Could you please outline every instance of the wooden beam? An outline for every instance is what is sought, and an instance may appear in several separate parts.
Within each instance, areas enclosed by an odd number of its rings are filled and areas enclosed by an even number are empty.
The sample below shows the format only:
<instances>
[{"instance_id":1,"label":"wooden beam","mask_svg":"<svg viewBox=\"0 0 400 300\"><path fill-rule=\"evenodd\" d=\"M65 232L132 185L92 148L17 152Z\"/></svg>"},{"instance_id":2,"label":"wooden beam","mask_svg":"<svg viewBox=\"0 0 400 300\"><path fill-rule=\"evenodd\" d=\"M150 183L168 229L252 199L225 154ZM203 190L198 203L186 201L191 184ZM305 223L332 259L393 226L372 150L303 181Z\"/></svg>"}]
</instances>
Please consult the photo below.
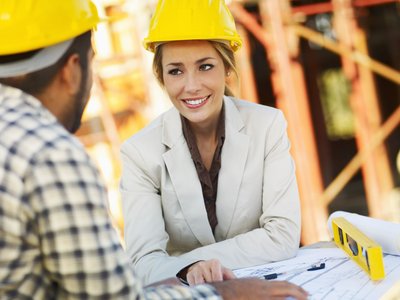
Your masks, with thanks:
<instances>
[{"instance_id":1,"label":"wooden beam","mask_svg":"<svg viewBox=\"0 0 400 300\"><path fill-rule=\"evenodd\" d=\"M263 19L263 23L269 35L270 48L268 50L268 56L273 72L272 82L277 101L277 105L284 113L287 119L289 136L292 143L292 151L296 164L296 171L300 194L302 211L302 243L305 245L328 239L327 226L327 209L324 203L319 201L323 191L322 175L320 169L309 104L302 67L297 59L298 53L298 44L295 43L296 35L284 21L290 18L290 9L288 0L262 0L260 4L260 11Z\"/></svg>"}]
</instances>

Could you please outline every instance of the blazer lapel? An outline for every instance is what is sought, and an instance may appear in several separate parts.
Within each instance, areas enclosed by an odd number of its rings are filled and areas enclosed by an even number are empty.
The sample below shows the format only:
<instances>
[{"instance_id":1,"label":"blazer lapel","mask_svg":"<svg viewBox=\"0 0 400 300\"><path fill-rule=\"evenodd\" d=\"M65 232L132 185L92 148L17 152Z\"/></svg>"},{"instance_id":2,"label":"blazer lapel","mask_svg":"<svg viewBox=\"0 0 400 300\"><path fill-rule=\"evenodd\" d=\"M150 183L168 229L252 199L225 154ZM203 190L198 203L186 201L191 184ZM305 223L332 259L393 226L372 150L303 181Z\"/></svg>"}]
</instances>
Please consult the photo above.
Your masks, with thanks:
<instances>
[{"instance_id":1,"label":"blazer lapel","mask_svg":"<svg viewBox=\"0 0 400 300\"><path fill-rule=\"evenodd\" d=\"M163 143L171 149L163 154L163 158L179 201L183 214L187 220L188 225L195 236L202 245L207 245L216 242L209 224L202 194L202 190L193 161L182 132L181 122L178 111L173 109L165 116L163 127Z\"/></svg>"},{"instance_id":2,"label":"blazer lapel","mask_svg":"<svg viewBox=\"0 0 400 300\"><path fill-rule=\"evenodd\" d=\"M224 239L227 237L238 198L239 190L243 175L248 154L249 144L249 137L240 131L244 126L239 112L233 102L229 98L225 97L226 118L225 129L226 137L222 151L221 162L221 167L219 175L217 202L217 207L218 224L216 228L216 234L217 240Z\"/></svg>"}]
</instances>

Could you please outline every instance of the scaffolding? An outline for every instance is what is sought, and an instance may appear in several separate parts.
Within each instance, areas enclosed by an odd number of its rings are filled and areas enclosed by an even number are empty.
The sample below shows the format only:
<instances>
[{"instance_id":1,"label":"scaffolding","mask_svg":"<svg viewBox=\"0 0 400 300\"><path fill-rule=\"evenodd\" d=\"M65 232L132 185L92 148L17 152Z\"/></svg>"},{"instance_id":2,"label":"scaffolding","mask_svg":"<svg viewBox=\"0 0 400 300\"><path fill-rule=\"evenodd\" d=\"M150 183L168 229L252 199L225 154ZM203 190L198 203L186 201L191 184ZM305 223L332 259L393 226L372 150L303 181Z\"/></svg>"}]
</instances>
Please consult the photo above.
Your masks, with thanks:
<instances>
[{"instance_id":1,"label":"scaffolding","mask_svg":"<svg viewBox=\"0 0 400 300\"><path fill-rule=\"evenodd\" d=\"M400 75L399 71L370 57L365 32L358 22L356 12L360 9L382 5L399 4L399 0L335 0L303 5L298 5L300 1L278 0L262 0L253 2L258 6L260 19L246 10L246 5L252 1L231 1L229 7L239 25L238 29L245 43L238 56L238 63L243 84L236 90L242 98L255 102L260 102L257 87L250 56L249 33L265 48L266 58L271 69L270 79L277 106L283 111L288 122L288 132L292 145L292 153L296 163L302 211L302 241L304 245L328 239L326 224L329 212L329 206L357 172L361 169L369 215L381 219L400 220L399 208L389 197L396 185L393 174L393 163L389 157L385 142L389 136L398 130L400 122L400 107L395 108L389 117L383 120L374 75L378 76L396 84L400 85ZM304 65L300 60L302 40L324 48L338 56L340 61L343 75L350 84L348 103L354 117L354 136L357 152L344 168L338 173L334 179L327 182L322 173L323 163L319 160L318 141L315 135L315 121L312 116L312 100L308 91ZM128 104L120 111L116 111L109 103L108 96L116 91L109 83L110 77L107 72L99 70L96 82L95 94L102 104L101 120L104 133L94 134L88 130L82 130L79 136L88 147L102 139L111 145L111 157L118 162L118 151L120 142L147 122L143 112L149 104L155 89L149 66L145 66L143 53L136 49L126 53L120 49L124 43L120 39L121 32L108 32L114 49L109 56L99 62L101 69L111 65L126 65L127 61L134 61L135 69L125 68L126 72L120 76L132 79L132 73L140 74L136 86L128 85L130 89L138 89L142 92L139 97L128 93L124 100ZM310 15L331 14L336 38L329 37L307 26L305 21ZM130 18L122 34L128 35L140 49L140 35L137 30L146 26L137 22L143 19L143 15ZM128 133L121 134L121 116L125 110L135 121L134 130L125 129ZM106 10L109 14L118 14L119 8L127 4L129 0L107 5ZM145 7L148 16L154 3L150 2ZM122 94L126 93L124 85L118 85ZM113 30L122 26L117 24ZM124 226L121 220L118 226Z\"/></svg>"},{"instance_id":2,"label":"scaffolding","mask_svg":"<svg viewBox=\"0 0 400 300\"><path fill-rule=\"evenodd\" d=\"M394 184L386 150L383 141L400 123L400 106L396 109L388 120L382 124L372 71L398 84L400 83L400 73L393 69L369 57L364 33L355 20L355 8L394 2L398 1L379 0L371 1L334 0L330 2L299 6L292 8L290 1L276 0L264 0L259 2L262 20L261 25L237 2L231 3L230 7L234 16L265 46L269 62L273 69L272 80L278 107L283 110L288 120L289 135L293 145L293 153L297 166L297 174L302 203L302 243L307 244L328 238L325 231L328 211L327 206L361 167L367 196L369 214L374 217L398 220L398 216L391 215L392 212L397 212L388 201L388 196L394 188ZM321 169L317 157L317 151L304 75L304 67L299 62L299 38L304 38L341 56L343 71L352 85L350 100L350 105L354 114L358 152L338 176L324 189L322 182ZM296 22L300 15L307 15L332 12L334 16L334 25L337 35L337 41L328 38L318 32Z\"/></svg>"}]
</instances>

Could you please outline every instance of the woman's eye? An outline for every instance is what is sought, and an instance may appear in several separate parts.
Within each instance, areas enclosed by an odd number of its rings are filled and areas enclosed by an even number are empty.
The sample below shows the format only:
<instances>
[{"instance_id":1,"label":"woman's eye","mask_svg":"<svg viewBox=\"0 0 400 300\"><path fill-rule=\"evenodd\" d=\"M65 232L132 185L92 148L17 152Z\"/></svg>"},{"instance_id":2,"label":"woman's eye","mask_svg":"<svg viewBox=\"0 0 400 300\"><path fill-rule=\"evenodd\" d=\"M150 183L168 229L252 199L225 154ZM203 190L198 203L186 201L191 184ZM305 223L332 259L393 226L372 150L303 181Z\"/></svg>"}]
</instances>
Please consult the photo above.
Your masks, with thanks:
<instances>
[{"instance_id":1,"label":"woman's eye","mask_svg":"<svg viewBox=\"0 0 400 300\"><path fill-rule=\"evenodd\" d=\"M200 66L200 70L202 71L206 71L211 69L215 66L211 64L204 64Z\"/></svg>"},{"instance_id":2,"label":"woman's eye","mask_svg":"<svg viewBox=\"0 0 400 300\"><path fill-rule=\"evenodd\" d=\"M178 69L172 69L168 71L168 74L173 75L178 75L182 73L182 71Z\"/></svg>"}]
</instances>

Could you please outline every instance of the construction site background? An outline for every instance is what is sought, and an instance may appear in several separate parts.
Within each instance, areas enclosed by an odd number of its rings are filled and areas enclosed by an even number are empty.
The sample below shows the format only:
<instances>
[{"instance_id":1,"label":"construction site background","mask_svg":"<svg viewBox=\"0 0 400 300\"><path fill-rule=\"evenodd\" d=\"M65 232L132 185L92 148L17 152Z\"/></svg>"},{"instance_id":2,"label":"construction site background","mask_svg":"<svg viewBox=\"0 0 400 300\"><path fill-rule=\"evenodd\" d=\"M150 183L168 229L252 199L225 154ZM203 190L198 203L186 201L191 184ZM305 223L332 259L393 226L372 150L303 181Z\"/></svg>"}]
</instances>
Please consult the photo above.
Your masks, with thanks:
<instances>
[{"instance_id":1,"label":"construction site background","mask_svg":"<svg viewBox=\"0 0 400 300\"><path fill-rule=\"evenodd\" d=\"M244 44L237 55L240 79L231 83L238 98L280 108L288 121L288 131L292 144L292 154L295 160L302 207L302 245L328 239L326 222L330 212L344 210L396 222L400 220L400 0L291 0L232 1L228 2ZM145 51L141 43L146 34L151 15L155 8L156 1L126 0L97 0L98 7L109 17L110 22L99 25L95 34L96 53L94 85L90 102L85 112L82 126L77 135L99 166L109 190L110 210L116 229L123 235L122 207L118 187L121 170L119 152L120 144L172 105L152 74L152 54Z\"/></svg>"}]
</instances>

